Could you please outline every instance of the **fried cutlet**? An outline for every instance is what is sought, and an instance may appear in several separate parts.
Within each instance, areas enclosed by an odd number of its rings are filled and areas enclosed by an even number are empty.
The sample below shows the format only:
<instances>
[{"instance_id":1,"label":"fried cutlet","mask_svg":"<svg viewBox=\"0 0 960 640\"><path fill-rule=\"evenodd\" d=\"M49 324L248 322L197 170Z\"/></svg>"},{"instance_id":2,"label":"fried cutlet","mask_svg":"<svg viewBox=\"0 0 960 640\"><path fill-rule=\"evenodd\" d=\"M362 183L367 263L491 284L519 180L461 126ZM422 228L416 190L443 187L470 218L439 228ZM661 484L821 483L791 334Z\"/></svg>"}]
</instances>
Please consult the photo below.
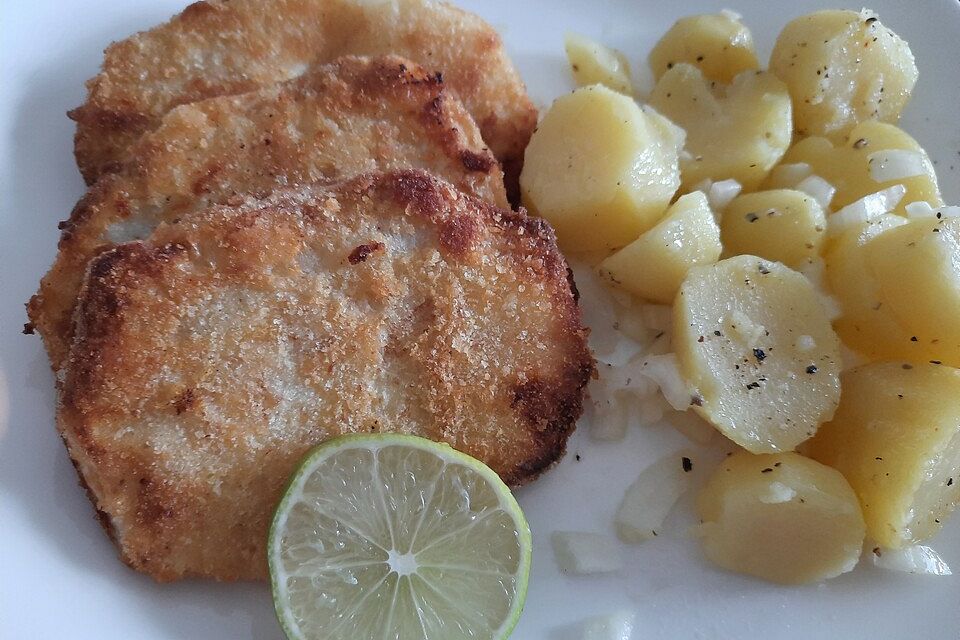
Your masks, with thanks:
<instances>
[{"instance_id":1,"label":"fried cutlet","mask_svg":"<svg viewBox=\"0 0 960 640\"><path fill-rule=\"evenodd\" d=\"M143 137L133 148L135 160L116 174L105 175L78 204L64 226L56 260L27 307L31 321L42 336L55 370L60 366L69 346L72 310L87 262L97 253L117 243L146 237L158 225L243 193L263 194L279 186L350 177L366 171L421 167L499 206L507 206L500 168L484 144L479 131L463 105L446 90L442 80L403 58L391 56L373 59L350 57L317 68L299 78L238 96L225 96L178 107L165 116L159 128Z\"/></svg>"},{"instance_id":2,"label":"fried cutlet","mask_svg":"<svg viewBox=\"0 0 960 640\"><path fill-rule=\"evenodd\" d=\"M130 154L128 150L140 135L158 126L164 113L178 105L220 95L240 93L299 75L315 64L325 63L344 55L379 55L393 53L418 61L431 72L440 72L476 120L485 139L510 176L519 176L523 151L536 124L536 111L495 30L479 17L442 2L427 0L211 0L192 4L167 23L109 46L100 73L88 82L88 101L69 114L77 123L75 150L79 168L89 184L106 171L116 170Z\"/></svg>"},{"instance_id":3,"label":"fried cutlet","mask_svg":"<svg viewBox=\"0 0 960 640\"><path fill-rule=\"evenodd\" d=\"M231 207L218 206L178 223L162 225L148 240L123 244L98 256L89 268L76 315L76 337L63 375L58 426L104 523L128 564L162 581L193 575L227 580L265 577L267 526L287 478L308 448L343 433L404 432L445 442L488 463L511 486L523 484L557 461L580 413L583 391L594 369L565 262L546 221L491 206L422 171L364 175L338 185L303 187Z\"/></svg>"}]
</instances>

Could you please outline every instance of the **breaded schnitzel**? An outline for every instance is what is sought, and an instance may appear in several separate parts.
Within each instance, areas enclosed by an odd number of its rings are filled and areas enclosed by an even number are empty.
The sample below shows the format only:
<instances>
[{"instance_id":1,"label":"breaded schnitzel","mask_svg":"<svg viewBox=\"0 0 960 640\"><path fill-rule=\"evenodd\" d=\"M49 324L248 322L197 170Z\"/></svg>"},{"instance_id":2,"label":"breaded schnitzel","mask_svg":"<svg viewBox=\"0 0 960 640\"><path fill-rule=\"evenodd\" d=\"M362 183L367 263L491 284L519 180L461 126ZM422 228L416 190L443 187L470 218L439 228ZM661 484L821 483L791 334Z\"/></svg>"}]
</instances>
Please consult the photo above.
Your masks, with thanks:
<instances>
[{"instance_id":1,"label":"breaded schnitzel","mask_svg":"<svg viewBox=\"0 0 960 640\"><path fill-rule=\"evenodd\" d=\"M299 78L238 96L224 96L179 107L167 114L160 126L133 146L135 161L116 174L107 175L88 191L64 225L57 258L27 308L31 321L42 335L54 368L58 369L69 347L72 311L87 262L100 251L117 243L146 237L157 225L242 194L262 194L279 186L350 177L366 171L421 167L499 206L507 206L500 169L468 112L437 77L405 59L391 56L374 59L351 57L318 67Z\"/></svg>"},{"instance_id":2,"label":"breaded schnitzel","mask_svg":"<svg viewBox=\"0 0 960 640\"><path fill-rule=\"evenodd\" d=\"M415 60L433 73L440 72L476 120L485 140L510 175L518 177L524 149L536 124L536 111L495 30L478 16L434 0L211 0L192 4L167 23L115 43L106 50L101 72L88 82L88 101L69 114L77 123L75 147L78 164L88 184L107 171L116 170L129 155L128 150L140 135L158 126L164 113L178 105L220 95L242 93L302 74L310 65L325 63L344 55L379 55L393 53Z\"/></svg>"},{"instance_id":3,"label":"breaded schnitzel","mask_svg":"<svg viewBox=\"0 0 960 640\"><path fill-rule=\"evenodd\" d=\"M226 580L265 577L268 521L290 473L309 447L342 433L396 431L443 441L488 463L509 485L522 485L559 459L581 409L582 395L594 367L565 263L548 223L523 213L499 209L419 170L367 175L337 185L302 187L231 207L217 207L158 229L148 241L124 244L100 255L91 264L76 314L77 332L61 387L58 425L105 525L128 564L164 582L192 574Z\"/></svg>"}]
</instances>

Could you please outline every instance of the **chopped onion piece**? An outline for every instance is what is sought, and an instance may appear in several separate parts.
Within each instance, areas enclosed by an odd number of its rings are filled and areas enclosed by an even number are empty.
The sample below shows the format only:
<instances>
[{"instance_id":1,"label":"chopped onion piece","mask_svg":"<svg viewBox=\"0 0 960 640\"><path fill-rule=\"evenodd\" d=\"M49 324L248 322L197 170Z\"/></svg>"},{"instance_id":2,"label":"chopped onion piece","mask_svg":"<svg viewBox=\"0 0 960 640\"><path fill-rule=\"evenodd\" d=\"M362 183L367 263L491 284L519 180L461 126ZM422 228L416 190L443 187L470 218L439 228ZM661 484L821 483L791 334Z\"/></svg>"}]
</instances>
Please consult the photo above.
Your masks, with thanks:
<instances>
[{"instance_id":1,"label":"chopped onion piece","mask_svg":"<svg viewBox=\"0 0 960 640\"><path fill-rule=\"evenodd\" d=\"M648 304L642 306L640 310L640 315L645 326L650 329L656 331L670 331L672 327L672 307L667 305L658 305Z\"/></svg>"},{"instance_id":2,"label":"chopped onion piece","mask_svg":"<svg viewBox=\"0 0 960 640\"><path fill-rule=\"evenodd\" d=\"M875 152L870 154L867 160L871 177L875 182L885 182L893 180L900 180L925 174L927 170L927 161L923 153L913 150L889 149Z\"/></svg>"},{"instance_id":3,"label":"chopped onion piece","mask_svg":"<svg viewBox=\"0 0 960 640\"><path fill-rule=\"evenodd\" d=\"M603 364L615 366L621 366L627 363L639 353L644 350L642 345L636 341L628 337L621 334L617 334L616 339L609 342L613 346L605 353L595 353L596 360Z\"/></svg>"},{"instance_id":4,"label":"chopped onion piece","mask_svg":"<svg viewBox=\"0 0 960 640\"><path fill-rule=\"evenodd\" d=\"M564 629L555 635L556 640L630 640L635 626L635 613L631 611L620 611L611 614L591 617Z\"/></svg>"},{"instance_id":5,"label":"chopped onion piece","mask_svg":"<svg viewBox=\"0 0 960 640\"><path fill-rule=\"evenodd\" d=\"M960 205L945 206L935 209L927 201L916 201L905 205L905 211L908 218L925 219L940 219L960 217Z\"/></svg>"},{"instance_id":6,"label":"chopped onion piece","mask_svg":"<svg viewBox=\"0 0 960 640\"><path fill-rule=\"evenodd\" d=\"M936 218L936 211L927 201L915 201L905 205L905 213L908 218Z\"/></svg>"},{"instance_id":7,"label":"chopped onion piece","mask_svg":"<svg viewBox=\"0 0 960 640\"><path fill-rule=\"evenodd\" d=\"M693 398L699 395L691 390L690 386L681 374L676 354L672 353L661 355L651 356L644 359L640 373L656 383L668 403L675 409L679 411L684 411L688 409Z\"/></svg>"},{"instance_id":8,"label":"chopped onion piece","mask_svg":"<svg viewBox=\"0 0 960 640\"><path fill-rule=\"evenodd\" d=\"M659 423L667 412L676 414L660 393L655 393L644 398L639 402L638 413L638 417L640 424L645 426Z\"/></svg>"},{"instance_id":9,"label":"chopped onion piece","mask_svg":"<svg viewBox=\"0 0 960 640\"><path fill-rule=\"evenodd\" d=\"M742 191L742 185L737 181L733 179L727 179L715 182L708 178L701 181L695 185L693 191L701 191L707 198L710 208L714 214L715 219L719 223L722 217L722 212L730 203Z\"/></svg>"},{"instance_id":10,"label":"chopped onion piece","mask_svg":"<svg viewBox=\"0 0 960 640\"><path fill-rule=\"evenodd\" d=\"M898 184L866 196L850 204L831 215L828 219L827 236L834 236L847 229L873 220L895 209L907 191L903 185Z\"/></svg>"},{"instance_id":11,"label":"chopped onion piece","mask_svg":"<svg viewBox=\"0 0 960 640\"><path fill-rule=\"evenodd\" d=\"M556 561L562 572L572 574L581 575L599 573L608 573L618 570L622 564L619 552L614 541L600 534L585 532L565 532L555 531L551 537Z\"/></svg>"},{"instance_id":12,"label":"chopped onion piece","mask_svg":"<svg viewBox=\"0 0 960 640\"><path fill-rule=\"evenodd\" d=\"M593 439L605 441L618 441L624 438L630 422L630 415L634 403L630 395L621 392L612 394L609 398L605 398L601 400L595 400L592 404L592 412L590 416L590 434Z\"/></svg>"},{"instance_id":13,"label":"chopped onion piece","mask_svg":"<svg viewBox=\"0 0 960 640\"><path fill-rule=\"evenodd\" d=\"M948 206L944 206L938 209L936 213L936 217L940 219L951 218L956 218L960 217L960 206L956 205L950 205Z\"/></svg>"},{"instance_id":14,"label":"chopped onion piece","mask_svg":"<svg viewBox=\"0 0 960 640\"><path fill-rule=\"evenodd\" d=\"M822 209L827 210L837 190L835 187L819 176L811 175L796 184L796 190L803 192L810 196L819 204Z\"/></svg>"},{"instance_id":15,"label":"chopped onion piece","mask_svg":"<svg viewBox=\"0 0 960 640\"><path fill-rule=\"evenodd\" d=\"M883 569L921 575L943 576L952 575L952 571L936 551L925 545L915 545L896 549L885 549L875 548L872 557L874 565Z\"/></svg>"},{"instance_id":16,"label":"chopped onion piece","mask_svg":"<svg viewBox=\"0 0 960 640\"><path fill-rule=\"evenodd\" d=\"M627 359L642 349L638 343L624 342L624 336L617 329L620 325L619 314L623 312L621 303L603 283L592 267L582 261L568 261L580 296L580 305L584 324L591 329L589 340L590 346L597 358L606 361L625 362L624 355L629 353Z\"/></svg>"},{"instance_id":17,"label":"chopped onion piece","mask_svg":"<svg viewBox=\"0 0 960 640\"><path fill-rule=\"evenodd\" d=\"M690 456L679 452L667 456L644 469L626 491L616 514L614 521L619 537L626 542L636 543L650 539L658 535L658 531L676 502L690 487L692 483L694 463Z\"/></svg>"},{"instance_id":18,"label":"chopped onion piece","mask_svg":"<svg viewBox=\"0 0 960 640\"><path fill-rule=\"evenodd\" d=\"M742 191L742 185L737 181L733 179L727 179L718 182L714 182L706 193L710 208L716 212L722 212L730 203Z\"/></svg>"},{"instance_id":19,"label":"chopped onion piece","mask_svg":"<svg viewBox=\"0 0 960 640\"><path fill-rule=\"evenodd\" d=\"M790 163L780 165L775 169L775 173L778 183L782 185L786 188L794 188L802 182L803 180L812 175L812 167L806 163Z\"/></svg>"}]
</instances>

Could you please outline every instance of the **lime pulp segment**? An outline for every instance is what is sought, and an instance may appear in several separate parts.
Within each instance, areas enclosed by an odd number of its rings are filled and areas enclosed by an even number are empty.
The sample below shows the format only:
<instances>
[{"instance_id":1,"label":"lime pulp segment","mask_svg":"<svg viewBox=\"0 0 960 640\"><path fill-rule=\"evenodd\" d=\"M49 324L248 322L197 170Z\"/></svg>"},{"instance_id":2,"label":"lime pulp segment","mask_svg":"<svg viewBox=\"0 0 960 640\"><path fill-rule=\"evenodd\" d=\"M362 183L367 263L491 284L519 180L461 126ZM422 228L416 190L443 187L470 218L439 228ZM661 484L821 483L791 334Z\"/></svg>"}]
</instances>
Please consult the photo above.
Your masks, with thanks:
<instances>
[{"instance_id":1,"label":"lime pulp segment","mask_svg":"<svg viewBox=\"0 0 960 640\"><path fill-rule=\"evenodd\" d=\"M412 436L384 434L340 437L314 449L301 464L276 511L268 545L271 576L278 617L290 639L355 640L359 638L402 640L409 638L471 640L506 638L516 623L525 597L530 561L530 533L518 504L497 475L482 463L443 444Z\"/></svg>"}]
</instances>

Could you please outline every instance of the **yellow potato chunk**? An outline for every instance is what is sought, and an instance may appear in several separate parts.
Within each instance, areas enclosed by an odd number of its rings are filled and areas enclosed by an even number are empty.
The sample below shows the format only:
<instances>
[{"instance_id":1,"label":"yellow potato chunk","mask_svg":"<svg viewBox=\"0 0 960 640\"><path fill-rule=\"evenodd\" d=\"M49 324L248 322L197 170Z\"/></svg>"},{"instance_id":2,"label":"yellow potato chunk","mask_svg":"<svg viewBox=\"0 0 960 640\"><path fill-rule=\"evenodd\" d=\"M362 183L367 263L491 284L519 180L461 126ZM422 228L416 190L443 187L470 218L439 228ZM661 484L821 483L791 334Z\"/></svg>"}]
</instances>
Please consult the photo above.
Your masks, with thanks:
<instances>
[{"instance_id":1,"label":"yellow potato chunk","mask_svg":"<svg viewBox=\"0 0 960 640\"><path fill-rule=\"evenodd\" d=\"M814 289L806 277L778 263L770 262L754 256L737 256L709 266L691 268L674 304L673 344L685 378L699 391L696 411L729 438L753 453L786 452L814 434L819 424L830 419L839 399L840 346Z\"/></svg>"},{"instance_id":2,"label":"yellow potato chunk","mask_svg":"<svg viewBox=\"0 0 960 640\"><path fill-rule=\"evenodd\" d=\"M822 426L815 438L806 445L810 456L842 472L859 496L869 537L884 547L897 548L928 539L940 529L944 520L960 499L960 371L946 366L885 362L870 364L845 372L842 377L843 397L833 420Z\"/></svg>"},{"instance_id":3,"label":"yellow potato chunk","mask_svg":"<svg viewBox=\"0 0 960 640\"><path fill-rule=\"evenodd\" d=\"M615 91L628 95L632 94L629 65L624 55L618 51L600 44L580 34L568 33L565 37L565 49L574 79L578 86L601 84Z\"/></svg>"},{"instance_id":4,"label":"yellow potato chunk","mask_svg":"<svg viewBox=\"0 0 960 640\"><path fill-rule=\"evenodd\" d=\"M784 584L803 584L832 578L853 569L858 562L865 534L864 520L856 495L850 485L838 471L795 453L755 455L740 451L725 460L708 481L698 500L704 552L710 560L729 570Z\"/></svg>"},{"instance_id":5,"label":"yellow potato chunk","mask_svg":"<svg viewBox=\"0 0 960 640\"><path fill-rule=\"evenodd\" d=\"M896 358L919 356L918 343L910 340L910 335L889 315L888 310L880 301L880 288L868 266L865 246L875 237L889 229L907 224L907 219L892 213L844 232L830 243L824 254L827 280L831 292L841 307L841 316L834 321L834 327L843 342L869 359Z\"/></svg>"},{"instance_id":6,"label":"yellow potato chunk","mask_svg":"<svg viewBox=\"0 0 960 640\"><path fill-rule=\"evenodd\" d=\"M818 255L825 235L826 221L824 211L813 198L802 192L786 189L779 189L740 195L733 200L724 212L721 228L724 251L729 255L750 254L780 262L794 269L799 268Z\"/></svg>"},{"instance_id":7,"label":"yellow potato chunk","mask_svg":"<svg viewBox=\"0 0 960 640\"><path fill-rule=\"evenodd\" d=\"M865 247L868 268L879 288L879 303L910 336L908 344L917 349L913 359L933 360L960 367L960 217L940 220L917 220L882 233L867 243Z\"/></svg>"},{"instance_id":8,"label":"yellow potato chunk","mask_svg":"<svg viewBox=\"0 0 960 640\"><path fill-rule=\"evenodd\" d=\"M789 147L792 134L791 105L785 85L773 75L765 72L745 72L736 77L730 85L712 84L696 67L686 64L676 64L660 79L650 97L650 105L685 130L687 135L685 153L681 160L682 182L685 190L691 190L704 179L718 181L731 178L737 180L747 192L756 188Z\"/></svg>"},{"instance_id":9,"label":"yellow potato chunk","mask_svg":"<svg viewBox=\"0 0 960 640\"><path fill-rule=\"evenodd\" d=\"M821 135L840 132L866 120L875 119L892 123L897 121L912 92L918 73L913 56L907 43L879 22L872 11L827 10L801 16L788 23L778 37L770 61L770 70L787 84L793 101L796 127L799 135Z\"/></svg>"},{"instance_id":10,"label":"yellow potato chunk","mask_svg":"<svg viewBox=\"0 0 960 640\"><path fill-rule=\"evenodd\" d=\"M720 231L704 194L698 191L683 196L669 208L664 219L638 239L601 262L598 268L602 277L609 279L617 286L644 299L661 304L671 304L690 267L716 262L721 252Z\"/></svg>"},{"instance_id":11,"label":"yellow potato chunk","mask_svg":"<svg viewBox=\"0 0 960 640\"><path fill-rule=\"evenodd\" d=\"M907 204L923 200L935 208L943 205L934 168L927 154L911 136L896 126L876 121L868 121L858 125L835 143L827 138L815 136L803 139L789 148L778 166L773 169L765 183L765 188L790 188L795 186L790 177L792 163L807 163L812 173L826 180L837 190L831 202L831 209L838 210L874 192L899 184L906 188L906 193L895 210L902 215ZM911 164L916 175L878 181L872 176L873 165L884 160L888 151L907 152L913 156Z\"/></svg>"},{"instance_id":12,"label":"yellow potato chunk","mask_svg":"<svg viewBox=\"0 0 960 640\"><path fill-rule=\"evenodd\" d=\"M547 219L553 226L563 249L577 251L620 248L632 241L659 221L679 186L678 150L682 146L683 134L667 120L652 110L643 110L631 99L599 84L577 90L556 100L539 125L526 149L524 166L520 178L523 201L531 212Z\"/></svg>"},{"instance_id":13,"label":"yellow potato chunk","mask_svg":"<svg viewBox=\"0 0 960 640\"><path fill-rule=\"evenodd\" d=\"M656 80L679 63L687 63L698 67L709 80L729 84L737 74L747 70L755 70L759 68L752 34L736 14L727 11L717 14L705 14L683 17L674 24L657 43L649 55L649 64Z\"/></svg>"}]
</instances>

